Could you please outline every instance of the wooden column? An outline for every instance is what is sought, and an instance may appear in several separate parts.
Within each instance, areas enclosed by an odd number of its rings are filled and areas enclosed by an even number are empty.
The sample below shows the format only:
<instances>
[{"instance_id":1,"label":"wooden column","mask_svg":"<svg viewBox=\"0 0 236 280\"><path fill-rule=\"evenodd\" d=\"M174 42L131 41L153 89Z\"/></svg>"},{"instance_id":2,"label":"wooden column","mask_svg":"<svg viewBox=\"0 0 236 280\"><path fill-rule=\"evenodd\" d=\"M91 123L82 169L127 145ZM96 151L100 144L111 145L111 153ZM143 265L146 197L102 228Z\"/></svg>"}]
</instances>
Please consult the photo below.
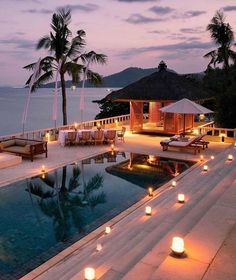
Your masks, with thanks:
<instances>
[{"instance_id":1,"label":"wooden column","mask_svg":"<svg viewBox=\"0 0 236 280\"><path fill-rule=\"evenodd\" d=\"M154 123L158 125L161 119L161 114L160 110L161 106L161 103L157 101L158 102L149 102L149 122Z\"/></svg>"},{"instance_id":2,"label":"wooden column","mask_svg":"<svg viewBox=\"0 0 236 280\"><path fill-rule=\"evenodd\" d=\"M142 130L143 126L143 102L139 102L131 101L130 104L130 129L133 130Z\"/></svg>"}]
</instances>

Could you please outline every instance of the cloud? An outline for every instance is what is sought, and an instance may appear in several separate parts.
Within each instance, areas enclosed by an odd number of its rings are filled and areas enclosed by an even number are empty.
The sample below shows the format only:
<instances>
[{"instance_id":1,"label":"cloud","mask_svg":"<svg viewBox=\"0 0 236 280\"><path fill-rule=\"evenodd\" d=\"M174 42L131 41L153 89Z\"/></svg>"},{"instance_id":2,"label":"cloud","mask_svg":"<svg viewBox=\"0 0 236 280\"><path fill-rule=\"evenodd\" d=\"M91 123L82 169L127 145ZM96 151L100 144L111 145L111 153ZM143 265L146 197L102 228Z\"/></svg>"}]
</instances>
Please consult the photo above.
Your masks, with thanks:
<instances>
[{"instance_id":1,"label":"cloud","mask_svg":"<svg viewBox=\"0 0 236 280\"><path fill-rule=\"evenodd\" d=\"M99 6L95 4L87 3L89 4L82 5L76 4L78 5L66 5L62 7L58 7L61 8L65 7L68 8L72 11L76 11L91 12L95 11L99 9Z\"/></svg>"},{"instance_id":2,"label":"cloud","mask_svg":"<svg viewBox=\"0 0 236 280\"><path fill-rule=\"evenodd\" d=\"M25 10L23 10L21 11L25 13L38 14L52 14L54 11L50 9L29 9Z\"/></svg>"},{"instance_id":3,"label":"cloud","mask_svg":"<svg viewBox=\"0 0 236 280\"><path fill-rule=\"evenodd\" d=\"M192 42L186 41L181 42L174 44L170 44L157 46L153 46L137 48L132 48L127 50L120 53L119 56L125 58L130 57L144 53L151 52L160 51L171 52L175 52L181 50L188 50L199 49L204 50L208 49L212 47L212 43L210 42L202 42L197 40L195 41L190 41Z\"/></svg>"},{"instance_id":4,"label":"cloud","mask_svg":"<svg viewBox=\"0 0 236 280\"><path fill-rule=\"evenodd\" d=\"M152 2L158 2L161 0L116 0L119 2L132 3L136 2L137 4L137 2L141 3Z\"/></svg>"},{"instance_id":5,"label":"cloud","mask_svg":"<svg viewBox=\"0 0 236 280\"><path fill-rule=\"evenodd\" d=\"M190 17L195 17L199 16L203 14L206 14L206 11L202 11L193 10L189 11L188 11L183 14L183 17L192 18Z\"/></svg>"},{"instance_id":6,"label":"cloud","mask_svg":"<svg viewBox=\"0 0 236 280\"><path fill-rule=\"evenodd\" d=\"M133 14L128 18L125 20L129 23L136 24L144 24L154 22L159 22L167 20L165 19L161 19L155 18L144 16L140 14Z\"/></svg>"},{"instance_id":7,"label":"cloud","mask_svg":"<svg viewBox=\"0 0 236 280\"><path fill-rule=\"evenodd\" d=\"M156 6L154 6L150 8L149 11L154 12L156 14L161 15L165 15L170 13L174 11L175 11L175 9L168 7Z\"/></svg>"},{"instance_id":8,"label":"cloud","mask_svg":"<svg viewBox=\"0 0 236 280\"><path fill-rule=\"evenodd\" d=\"M180 32L184 33L193 34L199 33L198 34L200 33L204 33L205 31L201 28L203 27L196 27L194 28L182 28L181 27Z\"/></svg>"},{"instance_id":9,"label":"cloud","mask_svg":"<svg viewBox=\"0 0 236 280\"><path fill-rule=\"evenodd\" d=\"M154 30L152 31L148 31L148 33L155 34L165 34L169 32L166 30Z\"/></svg>"},{"instance_id":10,"label":"cloud","mask_svg":"<svg viewBox=\"0 0 236 280\"><path fill-rule=\"evenodd\" d=\"M225 11L230 11L228 12L232 11L236 11L236 6L227 6L223 7L224 12Z\"/></svg>"},{"instance_id":11,"label":"cloud","mask_svg":"<svg viewBox=\"0 0 236 280\"><path fill-rule=\"evenodd\" d=\"M36 43L34 41L25 39L11 38L7 38L9 39L0 39L0 44L5 45L13 45L17 48L22 49L35 49L36 45Z\"/></svg>"},{"instance_id":12,"label":"cloud","mask_svg":"<svg viewBox=\"0 0 236 280\"><path fill-rule=\"evenodd\" d=\"M56 10L63 8L68 8L72 11L92 12L99 9L99 6L95 4L93 4L87 3L89 4L81 5L68 5L57 7ZM55 10L49 9L30 9L26 10L23 10L23 12L35 14L52 14L56 11Z\"/></svg>"}]
</instances>

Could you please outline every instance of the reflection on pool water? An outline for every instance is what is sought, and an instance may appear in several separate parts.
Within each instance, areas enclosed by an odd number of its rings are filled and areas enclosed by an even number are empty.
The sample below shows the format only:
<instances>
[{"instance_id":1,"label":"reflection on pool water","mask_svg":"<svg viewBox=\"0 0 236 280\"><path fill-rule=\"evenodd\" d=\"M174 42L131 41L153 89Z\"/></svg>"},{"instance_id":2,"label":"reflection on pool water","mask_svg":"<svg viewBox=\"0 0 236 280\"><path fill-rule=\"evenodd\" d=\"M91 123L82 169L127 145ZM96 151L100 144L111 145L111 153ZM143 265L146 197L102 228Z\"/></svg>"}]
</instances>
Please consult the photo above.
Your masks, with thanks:
<instances>
[{"instance_id":1,"label":"reflection on pool water","mask_svg":"<svg viewBox=\"0 0 236 280\"><path fill-rule=\"evenodd\" d=\"M0 188L0 269L1 279L16 279L30 271L87 234L136 202L146 195L148 187L156 188L168 181L194 164L193 162L177 160L152 156L120 152L110 152L62 167L49 173L24 180Z\"/></svg>"}]
</instances>

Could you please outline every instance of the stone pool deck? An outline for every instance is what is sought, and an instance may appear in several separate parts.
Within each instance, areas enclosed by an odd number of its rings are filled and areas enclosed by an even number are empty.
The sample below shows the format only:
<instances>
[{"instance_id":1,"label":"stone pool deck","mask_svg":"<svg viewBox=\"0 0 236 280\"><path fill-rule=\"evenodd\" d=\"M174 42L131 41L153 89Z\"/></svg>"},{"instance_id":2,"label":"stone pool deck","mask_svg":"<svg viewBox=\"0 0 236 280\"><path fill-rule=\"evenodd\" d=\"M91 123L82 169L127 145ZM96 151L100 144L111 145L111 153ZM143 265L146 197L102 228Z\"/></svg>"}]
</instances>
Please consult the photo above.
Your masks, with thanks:
<instances>
[{"instance_id":1,"label":"stone pool deck","mask_svg":"<svg viewBox=\"0 0 236 280\"><path fill-rule=\"evenodd\" d=\"M209 148L202 152L209 167L209 171L203 174L202 167L205 162L200 162L176 178L177 182L176 188L172 188L168 182L162 188L157 190L153 198L147 197L106 224L112 226L112 232L108 235L103 234L104 227L100 228L50 260L21 279L55 280L60 279L84 279L83 271L86 266L91 266L96 269L97 279L108 280L145 280L149 279L156 280L173 280L177 279L192 280L232 280L236 278L236 159L231 162L227 161L227 156L230 152L236 158L236 150L232 145L220 143L210 143ZM56 143L49 143L49 159L38 156L33 163L25 159L20 165L2 169L0 173L0 185L22 178L38 174L42 164L51 169L109 150L108 146L61 147ZM163 138L154 136L127 134L124 143L118 142L116 146L117 150L199 161L199 155L194 155L189 151L185 152L172 150L163 152L159 143ZM186 258L179 259L170 256L171 239L175 234L185 238ZM186 197L186 204L177 203L177 193L184 193ZM144 214L145 205L150 205L153 210L153 215L149 217ZM96 252L96 243L101 243L103 247L102 251ZM209 159L211 155L215 156L214 160Z\"/></svg>"}]
</instances>

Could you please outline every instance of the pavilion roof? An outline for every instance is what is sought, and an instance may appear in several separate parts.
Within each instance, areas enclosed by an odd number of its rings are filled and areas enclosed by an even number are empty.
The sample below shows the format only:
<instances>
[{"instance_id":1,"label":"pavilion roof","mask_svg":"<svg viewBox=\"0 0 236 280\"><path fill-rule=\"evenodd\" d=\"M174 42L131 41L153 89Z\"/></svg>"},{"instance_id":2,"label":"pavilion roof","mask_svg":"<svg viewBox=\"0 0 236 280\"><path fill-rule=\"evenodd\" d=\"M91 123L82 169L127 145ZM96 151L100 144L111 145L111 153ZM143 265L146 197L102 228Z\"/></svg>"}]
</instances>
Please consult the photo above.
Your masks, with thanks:
<instances>
[{"instance_id":1,"label":"pavilion roof","mask_svg":"<svg viewBox=\"0 0 236 280\"><path fill-rule=\"evenodd\" d=\"M200 83L192 78L188 78L183 75L180 75L172 71L167 70L167 65L163 62L161 62L158 68L158 71L135 82L119 90L112 92L108 98L110 98L115 101L126 101L135 100L139 101L172 100L179 100L183 98L187 98L191 100L200 100L208 98L210 94L202 89Z\"/></svg>"}]
</instances>

